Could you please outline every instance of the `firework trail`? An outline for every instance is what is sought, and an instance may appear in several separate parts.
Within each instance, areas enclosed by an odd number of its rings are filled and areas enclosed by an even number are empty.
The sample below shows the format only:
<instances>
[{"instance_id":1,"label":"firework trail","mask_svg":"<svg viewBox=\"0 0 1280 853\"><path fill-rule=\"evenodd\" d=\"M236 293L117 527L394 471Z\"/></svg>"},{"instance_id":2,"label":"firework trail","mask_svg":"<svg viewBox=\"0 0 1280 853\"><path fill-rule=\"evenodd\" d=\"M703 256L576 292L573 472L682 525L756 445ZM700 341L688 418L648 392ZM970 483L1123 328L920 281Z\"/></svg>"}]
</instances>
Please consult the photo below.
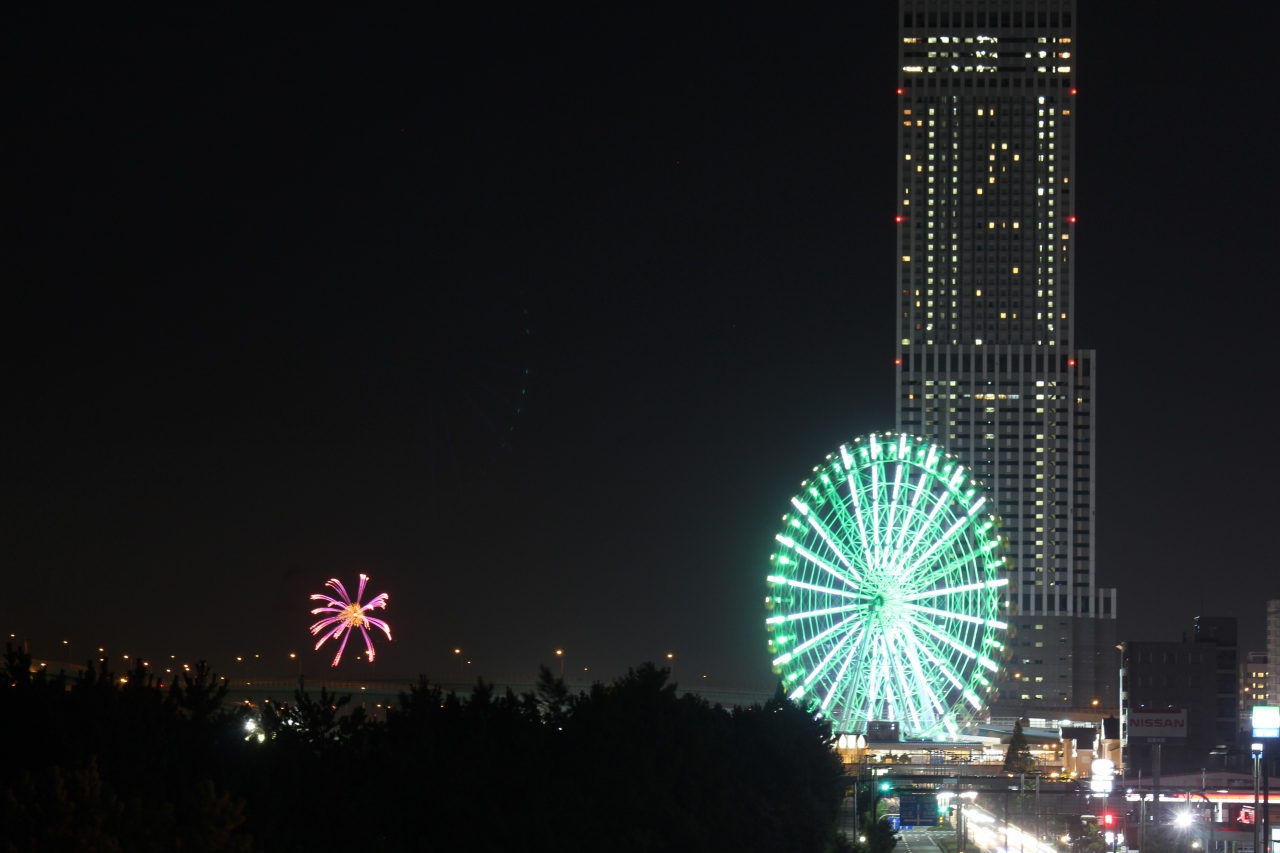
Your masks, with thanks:
<instances>
[{"instance_id":1,"label":"firework trail","mask_svg":"<svg viewBox=\"0 0 1280 853\"><path fill-rule=\"evenodd\" d=\"M375 659L375 651L368 628L372 626L381 629L391 641L390 627L385 621L367 616L367 612L377 608L386 609L388 598L388 593L379 594L364 605L360 603L369 577L361 573L359 589L353 601L338 578L331 579L325 584L336 591L340 599L324 594L312 594L310 600L327 602L327 606L319 607L311 611L312 615L331 614L312 625L310 629L313 636L318 635L327 628L331 628L315 645L317 651L329 638L341 638L341 644L331 666L337 667L350 635L358 629L364 636L370 663Z\"/></svg>"}]
</instances>

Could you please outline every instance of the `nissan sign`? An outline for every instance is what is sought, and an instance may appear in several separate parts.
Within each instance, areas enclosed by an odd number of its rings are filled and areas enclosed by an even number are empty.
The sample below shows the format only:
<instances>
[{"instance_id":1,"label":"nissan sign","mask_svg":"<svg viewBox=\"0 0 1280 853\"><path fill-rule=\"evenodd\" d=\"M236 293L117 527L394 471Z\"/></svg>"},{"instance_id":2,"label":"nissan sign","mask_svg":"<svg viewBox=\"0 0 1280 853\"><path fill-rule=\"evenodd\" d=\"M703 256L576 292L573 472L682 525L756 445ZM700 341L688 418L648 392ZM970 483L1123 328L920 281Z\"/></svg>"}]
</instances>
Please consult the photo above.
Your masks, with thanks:
<instances>
[{"instance_id":1,"label":"nissan sign","mask_svg":"<svg viewBox=\"0 0 1280 853\"><path fill-rule=\"evenodd\" d=\"M1187 719L1185 710L1160 712L1131 711L1128 716L1128 737L1187 737Z\"/></svg>"}]
</instances>

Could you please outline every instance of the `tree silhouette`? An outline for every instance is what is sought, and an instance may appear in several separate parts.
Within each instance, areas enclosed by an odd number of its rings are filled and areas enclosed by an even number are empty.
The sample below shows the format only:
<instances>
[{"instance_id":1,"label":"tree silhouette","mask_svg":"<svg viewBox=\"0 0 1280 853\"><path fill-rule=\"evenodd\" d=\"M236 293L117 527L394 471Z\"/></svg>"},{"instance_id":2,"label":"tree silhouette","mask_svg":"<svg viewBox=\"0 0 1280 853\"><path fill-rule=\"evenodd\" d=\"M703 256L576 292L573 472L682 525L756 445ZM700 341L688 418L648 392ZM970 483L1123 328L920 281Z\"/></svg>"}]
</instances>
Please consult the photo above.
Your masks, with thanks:
<instances>
[{"instance_id":1,"label":"tree silhouette","mask_svg":"<svg viewBox=\"0 0 1280 853\"><path fill-rule=\"evenodd\" d=\"M1006 751L1003 767L1003 772L1018 773L1033 773L1036 769L1035 759L1031 754L1027 740L1020 719L1015 724L1014 730Z\"/></svg>"},{"instance_id":2,"label":"tree silhouette","mask_svg":"<svg viewBox=\"0 0 1280 853\"><path fill-rule=\"evenodd\" d=\"M633 851L665 849L839 851L852 849L835 830L844 781L829 725L779 692L770 701L729 710L692 695L677 695L667 670L647 663L575 695L544 666L534 691L520 695L479 680L467 695L446 693L423 678L407 687L384 722L372 721L344 695L308 693L302 683L289 702L226 704L223 683L205 663L162 687L139 666L120 677L102 660L73 680L30 672L30 658L9 648L0 693L0 849L195 850L296 850L359 845L395 850L540 848ZM895 840L884 821L865 853L890 853Z\"/></svg>"}]
</instances>

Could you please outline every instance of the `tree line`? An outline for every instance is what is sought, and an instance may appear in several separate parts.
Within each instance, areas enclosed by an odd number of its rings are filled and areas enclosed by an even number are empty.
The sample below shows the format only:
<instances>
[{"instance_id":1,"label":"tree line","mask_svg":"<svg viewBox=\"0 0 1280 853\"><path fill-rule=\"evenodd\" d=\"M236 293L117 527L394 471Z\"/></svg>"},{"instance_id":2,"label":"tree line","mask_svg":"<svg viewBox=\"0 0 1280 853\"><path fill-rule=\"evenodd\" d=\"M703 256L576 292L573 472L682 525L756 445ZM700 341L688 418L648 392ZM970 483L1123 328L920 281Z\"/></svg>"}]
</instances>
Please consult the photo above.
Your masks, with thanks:
<instances>
[{"instance_id":1,"label":"tree line","mask_svg":"<svg viewBox=\"0 0 1280 853\"><path fill-rule=\"evenodd\" d=\"M74 679L30 671L30 657L9 647L0 692L0 828L9 851L286 851L356 843L378 850L828 851L852 849L836 829L845 783L829 725L778 692L767 702L730 710L676 690L667 670L646 663L614 681L574 694L544 666L534 693L499 692L481 680L464 697L421 679L407 687L384 720L371 720L345 696L309 692L302 682L290 702L268 702L257 708L225 703L226 687L204 662L162 688L140 667L119 678L101 661Z\"/></svg>"}]
</instances>

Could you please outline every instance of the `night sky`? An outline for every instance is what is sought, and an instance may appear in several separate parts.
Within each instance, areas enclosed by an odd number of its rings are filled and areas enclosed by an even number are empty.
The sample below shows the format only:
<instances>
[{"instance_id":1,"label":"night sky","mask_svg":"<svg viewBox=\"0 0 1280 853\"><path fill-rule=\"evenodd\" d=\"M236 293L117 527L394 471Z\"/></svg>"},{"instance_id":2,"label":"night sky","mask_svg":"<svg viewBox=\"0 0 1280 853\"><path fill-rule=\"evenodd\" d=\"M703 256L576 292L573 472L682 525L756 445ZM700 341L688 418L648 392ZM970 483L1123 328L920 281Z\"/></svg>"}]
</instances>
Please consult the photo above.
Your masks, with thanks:
<instances>
[{"instance_id":1,"label":"night sky","mask_svg":"<svg viewBox=\"0 0 1280 853\"><path fill-rule=\"evenodd\" d=\"M380 644L378 675L457 672L456 646L489 678L528 678L563 647L567 671L610 679L628 666L674 653L677 681L767 686L762 580L779 518L806 472L844 439L893 426L896 3L854 3L824 18L790 10L569 9L386 16L358 10L313 18L255 12L3 14L3 446L0 629L29 639L37 657L109 652L208 660L232 674L235 656L263 655L258 672L287 675L290 651L319 672L332 656L310 651L308 596L335 574L350 583L363 570L389 595L395 642ZM1275 3L1241 10L1082 1L1079 17L1077 341L1098 350L1098 582L1118 588L1122 638L1176 639L1197 613L1240 616L1245 650L1262 648L1264 599L1280 597L1273 543L1280 464L1263 376L1274 359L1277 121L1262 92L1280 19ZM341 672L368 672L353 656Z\"/></svg>"}]
</instances>

